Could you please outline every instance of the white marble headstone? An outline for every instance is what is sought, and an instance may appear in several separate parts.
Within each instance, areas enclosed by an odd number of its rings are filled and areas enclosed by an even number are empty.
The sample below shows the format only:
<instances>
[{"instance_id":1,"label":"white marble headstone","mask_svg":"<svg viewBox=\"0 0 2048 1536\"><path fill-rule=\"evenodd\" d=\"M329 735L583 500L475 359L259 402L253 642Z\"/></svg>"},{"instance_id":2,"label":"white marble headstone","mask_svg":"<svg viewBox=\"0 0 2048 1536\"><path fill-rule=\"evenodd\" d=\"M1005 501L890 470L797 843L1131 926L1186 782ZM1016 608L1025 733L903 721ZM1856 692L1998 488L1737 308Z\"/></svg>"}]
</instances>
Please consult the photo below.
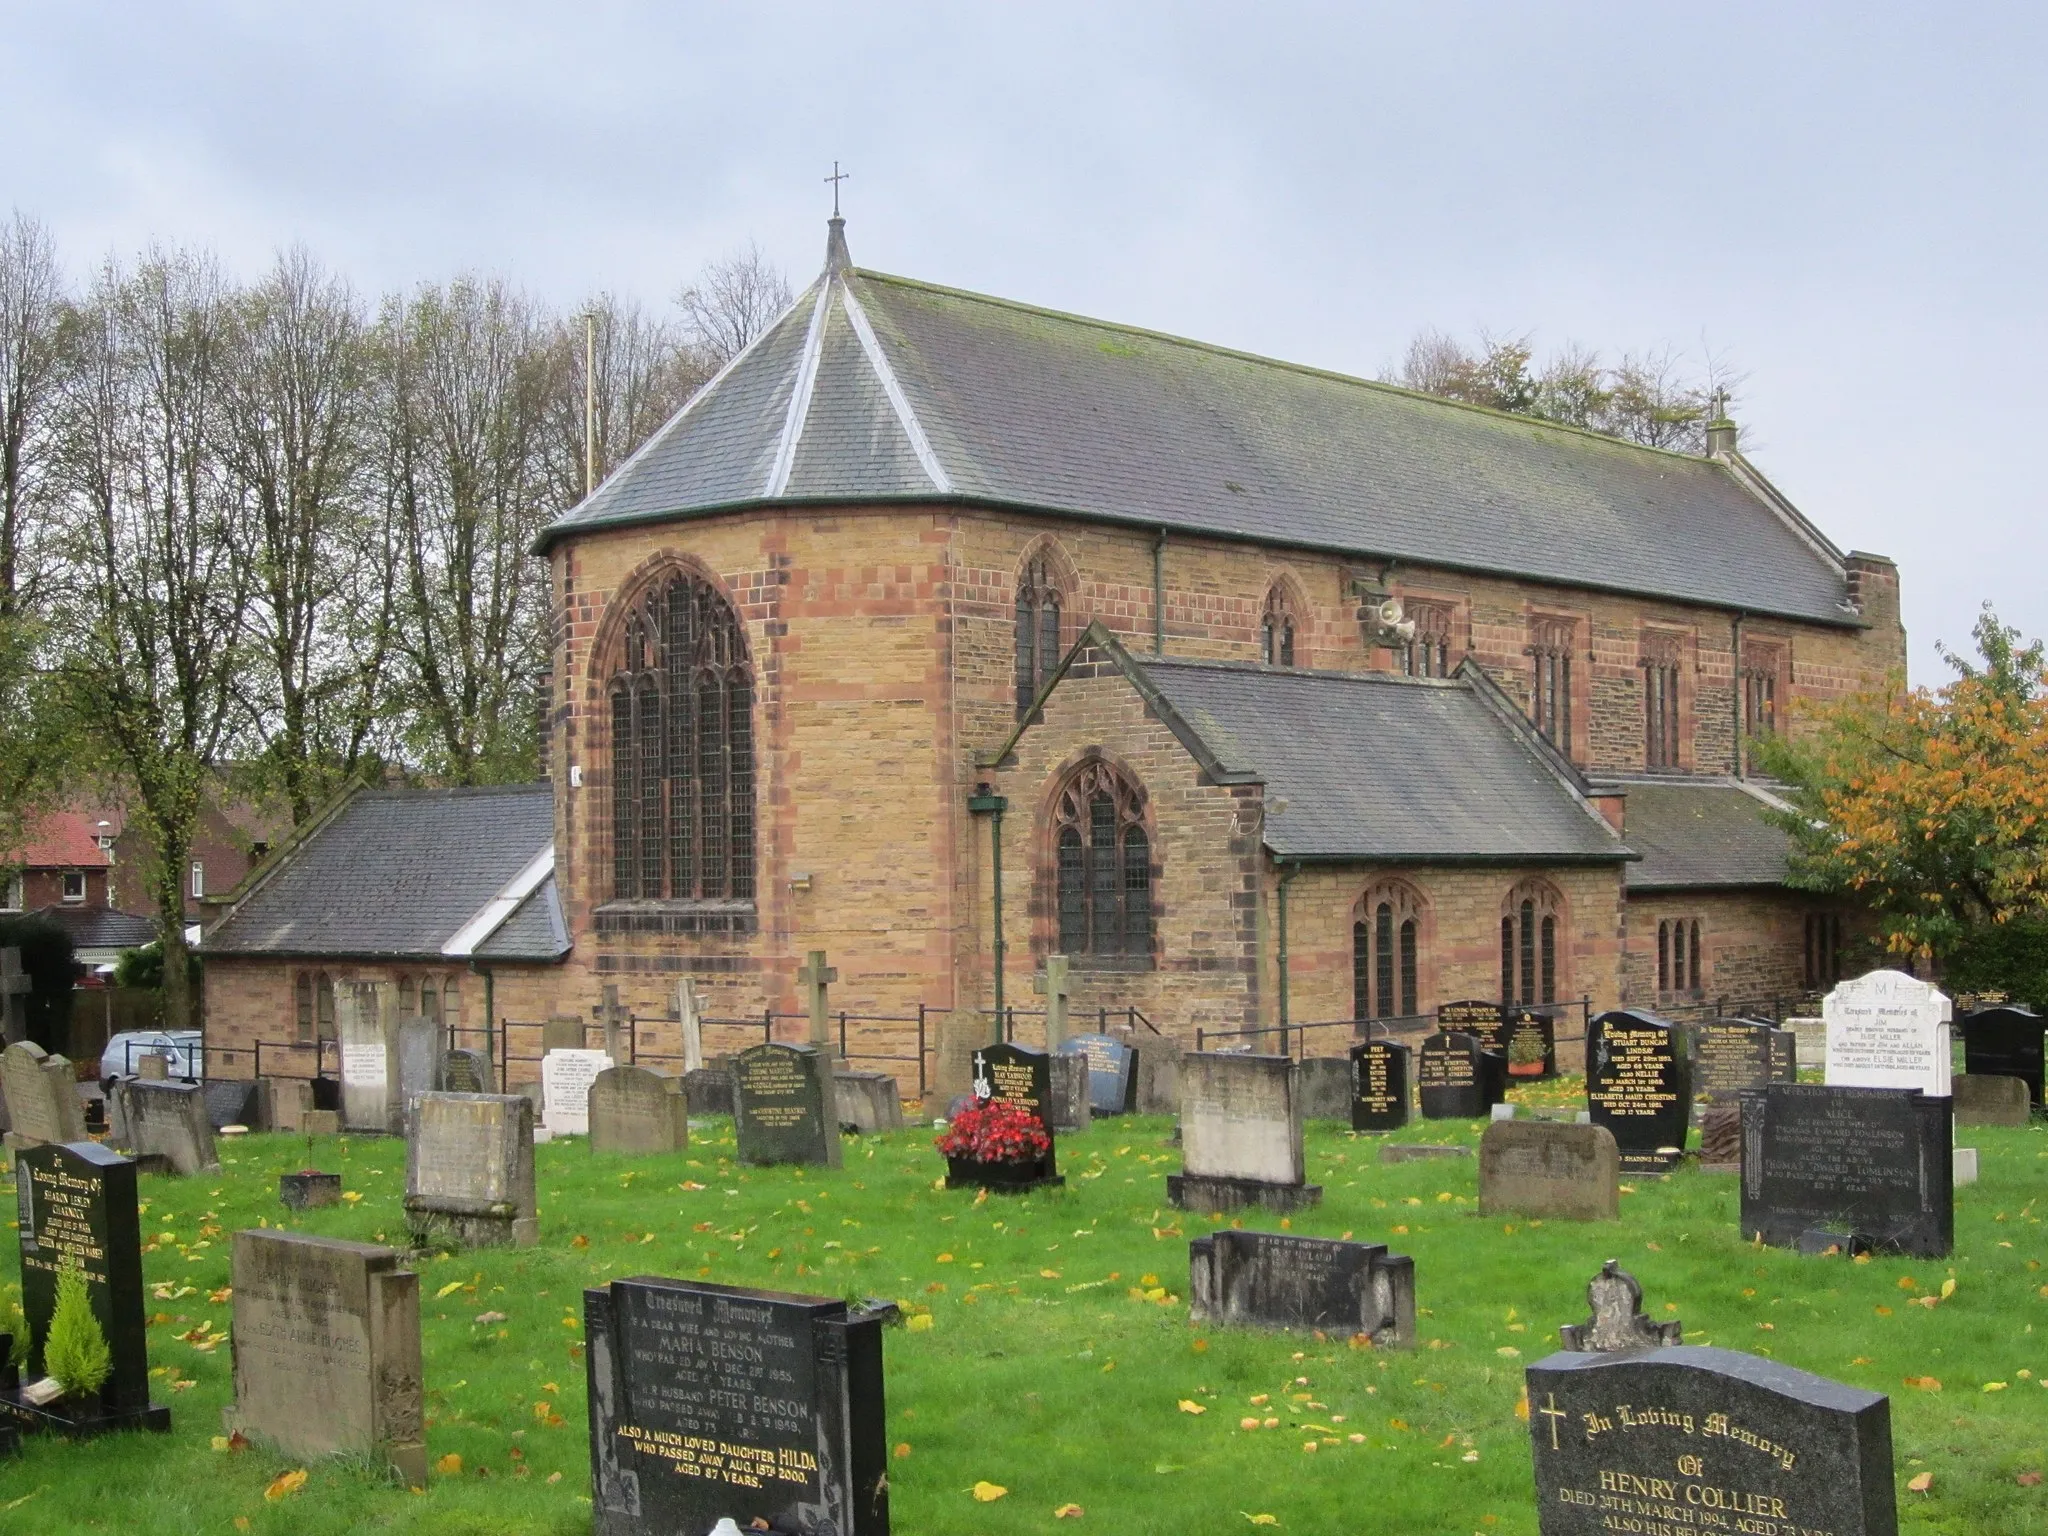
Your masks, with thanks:
<instances>
[{"instance_id":1,"label":"white marble headstone","mask_svg":"<svg viewBox=\"0 0 2048 1536\"><path fill-rule=\"evenodd\" d=\"M598 1074L615 1065L606 1051L591 1049L556 1049L545 1053L542 1063L543 1115L550 1137L588 1134L588 1097L591 1084Z\"/></svg>"},{"instance_id":2,"label":"white marble headstone","mask_svg":"<svg viewBox=\"0 0 2048 1536\"><path fill-rule=\"evenodd\" d=\"M1882 970L1837 985L1822 1003L1827 1032L1825 1080L1829 1086L1917 1089L1931 1097L1949 1098L1952 1094L1951 1000L1937 988L1898 971Z\"/></svg>"}]
</instances>

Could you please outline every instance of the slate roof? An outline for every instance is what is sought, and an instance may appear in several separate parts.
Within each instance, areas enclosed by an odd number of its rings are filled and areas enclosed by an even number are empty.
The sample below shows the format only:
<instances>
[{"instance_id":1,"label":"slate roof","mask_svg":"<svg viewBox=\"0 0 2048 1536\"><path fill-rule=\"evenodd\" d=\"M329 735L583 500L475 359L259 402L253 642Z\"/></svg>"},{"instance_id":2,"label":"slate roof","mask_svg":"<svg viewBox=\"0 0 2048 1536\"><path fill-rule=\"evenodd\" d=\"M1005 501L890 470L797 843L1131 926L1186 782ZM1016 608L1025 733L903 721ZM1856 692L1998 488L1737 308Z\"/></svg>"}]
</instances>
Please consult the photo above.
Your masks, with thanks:
<instances>
[{"instance_id":1,"label":"slate roof","mask_svg":"<svg viewBox=\"0 0 2048 1536\"><path fill-rule=\"evenodd\" d=\"M35 910L33 916L50 921L65 930L76 949L137 948L154 942L157 937L156 925L148 918L99 905L53 904Z\"/></svg>"},{"instance_id":2,"label":"slate roof","mask_svg":"<svg viewBox=\"0 0 2048 1536\"><path fill-rule=\"evenodd\" d=\"M601 486L542 535L542 545L582 528L786 502L926 499L988 503L1442 566L1513 573L1574 586L1627 591L1836 624L1852 624L1841 554L1745 463L1694 458L1205 344L836 264L844 248L835 231L835 264L760 338Z\"/></svg>"},{"instance_id":3,"label":"slate roof","mask_svg":"<svg viewBox=\"0 0 2048 1536\"><path fill-rule=\"evenodd\" d=\"M1767 819L1768 809L1785 806L1761 786L1731 779L1684 780L1663 778L1626 779L1626 839L1643 857L1625 871L1628 891L1674 890L1784 886L1791 847L1790 835Z\"/></svg>"},{"instance_id":4,"label":"slate roof","mask_svg":"<svg viewBox=\"0 0 2048 1536\"><path fill-rule=\"evenodd\" d=\"M361 791L300 842L279 854L202 943L204 953L431 958L553 843L553 791L546 785L493 788ZM568 953L569 941L551 874L475 950L476 955L505 960L556 961Z\"/></svg>"}]
</instances>

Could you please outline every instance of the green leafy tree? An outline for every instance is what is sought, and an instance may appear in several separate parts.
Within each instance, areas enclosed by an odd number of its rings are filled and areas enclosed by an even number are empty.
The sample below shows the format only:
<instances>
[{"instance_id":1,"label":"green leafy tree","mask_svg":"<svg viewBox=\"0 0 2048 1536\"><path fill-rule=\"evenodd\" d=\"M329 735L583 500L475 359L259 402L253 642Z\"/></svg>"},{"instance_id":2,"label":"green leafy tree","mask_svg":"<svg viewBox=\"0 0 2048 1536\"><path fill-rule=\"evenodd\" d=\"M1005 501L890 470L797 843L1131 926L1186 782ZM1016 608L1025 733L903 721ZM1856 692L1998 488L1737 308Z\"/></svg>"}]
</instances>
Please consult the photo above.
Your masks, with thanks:
<instances>
[{"instance_id":1,"label":"green leafy tree","mask_svg":"<svg viewBox=\"0 0 2048 1536\"><path fill-rule=\"evenodd\" d=\"M67 1397L82 1398L98 1392L111 1373L111 1352L106 1336L93 1312L83 1270L72 1260L60 1269L54 1309L44 1350L44 1372L62 1385Z\"/></svg>"}]
</instances>

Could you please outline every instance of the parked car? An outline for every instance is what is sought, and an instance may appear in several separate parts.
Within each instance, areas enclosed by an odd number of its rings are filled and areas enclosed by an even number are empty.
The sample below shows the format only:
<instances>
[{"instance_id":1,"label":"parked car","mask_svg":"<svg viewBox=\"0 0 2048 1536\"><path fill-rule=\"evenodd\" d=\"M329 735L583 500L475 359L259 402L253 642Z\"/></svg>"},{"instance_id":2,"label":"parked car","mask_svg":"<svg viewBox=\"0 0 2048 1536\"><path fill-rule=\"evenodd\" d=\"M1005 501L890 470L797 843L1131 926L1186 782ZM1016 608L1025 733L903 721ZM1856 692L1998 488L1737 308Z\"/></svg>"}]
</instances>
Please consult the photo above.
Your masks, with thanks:
<instances>
[{"instance_id":1,"label":"parked car","mask_svg":"<svg viewBox=\"0 0 2048 1536\"><path fill-rule=\"evenodd\" d=\"M144 1054L158 1052L170 1057L169 1074L170 1078L197 1080L203 1076L202 1032L198 1030L171 1031L153 1030L121 1031L110 1038L100 1061L100 1076L103 1087L109 1087L117 1079L131 1078L138 1074L137 1059Z\"/></svg>"}]
</instances>

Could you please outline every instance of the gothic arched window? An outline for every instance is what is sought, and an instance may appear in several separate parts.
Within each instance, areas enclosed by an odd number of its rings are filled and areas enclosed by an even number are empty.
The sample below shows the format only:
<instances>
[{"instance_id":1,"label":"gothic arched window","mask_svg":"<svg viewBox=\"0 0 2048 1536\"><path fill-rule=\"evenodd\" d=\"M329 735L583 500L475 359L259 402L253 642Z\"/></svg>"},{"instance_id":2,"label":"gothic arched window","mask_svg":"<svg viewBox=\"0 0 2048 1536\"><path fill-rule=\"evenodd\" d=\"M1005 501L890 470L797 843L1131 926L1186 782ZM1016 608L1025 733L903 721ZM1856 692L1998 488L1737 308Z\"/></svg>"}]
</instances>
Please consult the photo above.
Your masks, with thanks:
<instances>
[{"instance_id":1,"label":"gothic arched window","mask_svg":"<svg viewBox=\"0 0 2048 1536\"><path fill-rule=\"evenodd\" d=\"M1015 618L1015 679L1016 711L1020 720L1028 713L1060 660L1061 598L1046 557L1042 555L1029 562L1020 574L1016 595Z\"/></svg>"},{"instance_id":2,"label":"gothic arched window","mask_svg":"<svg viewBox=\"0 0 2048 1536\"><path fill-rule=\"evenodd\" d=\"M1276 583L1266 597L1261 624L1261 656L1264 664L1288 667L1296 666L1296 619L1292 603L1283 587Z\"/></svg>"},{"instance_id":3,"label":"gothic arched window","mask_svg":"<svg viewBox=\"0 0 2048 1536\"><path fill-rule=\"evenodd\" d=\"M1571 755L1573 739L1572 724L1573 693L1572 654L1577 626L1572 621L1546 619L1533 624L1529 653L1532 659L1531 717L1538 730L1565 755Z\"/></svg>"},{"instance_id":4,"label":"gothic arched window","mask_svg":"<svg viewBox=\"0 0 2048 1536\"><path fill-rule=\"evenodd\" d=\"M1682 663L1682 638L1674 633L1653 631L1644 635L1641 662L1645 676L1644 698L1645 702L1646 766L1652 768L1677 768L1680 764L1682 713L1680 695Z\"/></svg>"},{"instance_id":5,"label":"gothic arched window","mask_svg":"<svg viewBox=\"0 0 2048 1536\"><path fill-rule=\"evenodd\" d=\"M1506 1004L1548 1004L1556 1001L1561 988L1560 931L1565 907L1555 888L1543 881L1528 881L1514 888L1504 904L1501 925L1501 998Z\"/></svg>"},{"instance_id":6,"label":"gothic arched window","mask_svg":"<svg viewBox=\"0 0 2048 1536\"><path fill-rule=\"evenodd\" d=\"M1419 1014L1421 902L1412 890L1398 883L1371 892L1359 905L1353 927L1353 963L1354 1019L1412 1018Z\"/></svg>"},{"instance_id":7,"label":"gothic arched window","mask_svg":"<svg viewBox=\"0 0 2048 1536\"><path fill-rule=\"evenodd\" d=\"M679 575L652 587L634 603L625 623L622 664L610 682L613 892L618 899L752 899L755 893L754 782L751 723L752 681L743 632L733 608L708 580Z\"/></svg>"},{"instance_id":8,"label":"gothic arched window","mask_svg":"<svg viewBox=\"0 0 2048 1536\"><path fill-rule=\"evenodd\" d=\"M1108 764L1088 763L1072 777L1057 798L1054 809L1056 902L1059 949L1069 955L1149 957L1153 949L1152 872L1149 839L1143 824L1144 792Z\"/></svg>"}]
</instances>

